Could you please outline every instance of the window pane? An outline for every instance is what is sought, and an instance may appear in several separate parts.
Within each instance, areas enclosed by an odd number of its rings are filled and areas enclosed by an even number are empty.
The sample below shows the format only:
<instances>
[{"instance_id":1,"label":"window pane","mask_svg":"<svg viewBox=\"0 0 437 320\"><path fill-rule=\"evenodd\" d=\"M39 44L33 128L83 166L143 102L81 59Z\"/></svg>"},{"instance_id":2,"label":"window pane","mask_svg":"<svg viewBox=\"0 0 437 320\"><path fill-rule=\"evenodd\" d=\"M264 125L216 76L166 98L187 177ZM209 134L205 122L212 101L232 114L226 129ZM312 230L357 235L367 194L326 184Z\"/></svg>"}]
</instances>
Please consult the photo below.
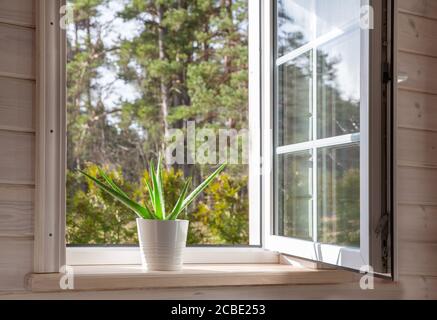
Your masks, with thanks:
<instances>
[{"instance_id":1,"label":"window pane","mask_svg":"<svg viewBox=\"0 0 437 320\"><path fill-rule=\"evenodd\" d=\"M351 23L359 21L360 17L361 0L277 0L277 53L279 57L284 55L331 31L337 31L343 29Z\"/></svg>"},{"instance_id":2,"label":"window pane","mask_svg":"<svg viewBox=\"0 0 437 320\"><path fill-rule=\"evenodd\" d=\"M314 30L312 18L313 15L314 1L308 0L277 0L277 46L278 56L282 56L300 47L310 41L313 40Z\"/></svg>"},{"instance_id":3,"label":"window pane","mask_svg":"<svg viewBox=\"0 0 437 320\"><path fill-rule=\"evenodd\" d=\"M342 29L353 22L359 21L360 17L360 12L362 0L316 0L317 12L317 36L321 36L325 34L334 30Z\"/></svg>"},{"instance_id":4,"label":"window pane","mask_svg":"<svg viewBox=\"0 0 437 320\"><path fill-rule=\"evenodd\" d=\"M346 146L326 148L318 150L318 157L317 161L318 171L318 237L319 242L330 244L342 245L356 247L360 246L360 167L360 150L359 145L349 145Z\"/></svg>"},{"instance_id":5,"label":"window pane","mask_svg":"<svg viewBox=\"0 0 437 320\"><path fill-rule=\"evenodd\" d=\"M312 153L309 151L285 155L279 155L277 159L277 173L276 177L278 205L278 235L308 240L312 239L312 172Z\"/></svg>"},{"instance_id":6,"label":"window pane","mask_svg":"<svg viewBox=\"0 0 437 320\"><path fill-rule=\"evenodd\" d=\"M279 146L288 145L308 141L312 139L312 101L311 97L312 83L312 68L311 66L312 56L311 52L301 56L290 62L279 67L278 74L278 95L277 102L278 102L276 119L278 123L277 138L277 142Z\"/></svg>"},{"instance_id":7,"label":"window pane","mask_svg":"<svg viewBox=\"0 0 437 320\"><path fill-rule=\"evenodd\" d=\"M183 152L176 151L178 157L177 164L167 164L163 179L166 212L171 212L187 179L192 176L193 181L190 192L218 167L219 157L227 153L229 165L189 207L180 218L191 220L187 245L249 245L249 216L247 143L239 147L237 136L247 139L248 119L248 0L220 1L68 0L74 12L74 20L68 25L67 104L68 147L67 176L67 243L77 245L87 244L112 245L138 244L135 213L100 190L78 173L79 168L98 176L97 166L103 167L110 176L133 199L151 207L145 179L150 179L147 170L152 160L156 163L159 153L163 154L174 131ZM204 158L206 148L213 156ZM187 159L194 153L196 159Z\"/></svg>"},{"instance_id":8,"label":"window pane","mask_svg":"<svg viewBox=\"0 0 437 320\"><path fill-rule=\"evenodd\" d=\"M360 31L358 30L353 32L335 40L328 44L319 48L318 53L318 93L317 114L318 126L317 130L319 139L360 132L360 86L361 82L360 73L360 54L361 50L360 39Z\"/></svg>"}]
</instances>

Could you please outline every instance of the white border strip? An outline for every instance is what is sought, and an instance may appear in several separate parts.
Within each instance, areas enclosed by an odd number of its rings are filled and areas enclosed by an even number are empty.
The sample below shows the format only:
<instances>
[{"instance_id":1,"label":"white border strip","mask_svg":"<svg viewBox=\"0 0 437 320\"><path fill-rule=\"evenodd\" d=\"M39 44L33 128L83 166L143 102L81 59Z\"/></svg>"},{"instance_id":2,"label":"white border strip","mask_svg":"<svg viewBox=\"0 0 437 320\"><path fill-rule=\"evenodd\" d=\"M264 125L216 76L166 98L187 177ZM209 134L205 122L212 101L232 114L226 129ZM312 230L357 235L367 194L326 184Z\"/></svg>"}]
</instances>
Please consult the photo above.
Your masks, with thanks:
<instances>
[{"instance_id":1,"label":"white border strip","mask_svg":"<svg viewBox=\"0 0 437 320\"><path fill-rule=\"evenodd\" d=\"M249 264L253 263L260 264L274 264L279 263L279 254L275 252L270 251L259 248L235 248L213 247L187 247L184 253L184 264ZM110 247L106 248L92 247L67 247L67 264L72 266L87 265L141 265L141 260L140 251L139 247Z\"/></svg>"},{"instance_id":2,"label":"white border strip","mask_svg":"<svg viewBox=\"0 0 437 320\"><path fill-rule=\"evenodd\" d=\"M250 139L249 160L249 199L255 199L249 203L249 245L258 246L262 244L261 233L261 139L261 130L260 126L261 110L261 73L260 48L261 44L260 33L260 0L249 1L249 95L249 125Z\"/></svg>"},{"instance_id":3,"label":"white border strip","mask_svg":"<svg viewBox=\"0 0 437 320\"><path fill-rule=\"evenodd\" d=\"M322 148L334 146L339 146L354 143L360 142L360 132L355 134L351 134L329 138L317 140L296 144L278 147L275 152L279 155L296 152L308 150L316 148Z\"/></svg>"}]
</instances>

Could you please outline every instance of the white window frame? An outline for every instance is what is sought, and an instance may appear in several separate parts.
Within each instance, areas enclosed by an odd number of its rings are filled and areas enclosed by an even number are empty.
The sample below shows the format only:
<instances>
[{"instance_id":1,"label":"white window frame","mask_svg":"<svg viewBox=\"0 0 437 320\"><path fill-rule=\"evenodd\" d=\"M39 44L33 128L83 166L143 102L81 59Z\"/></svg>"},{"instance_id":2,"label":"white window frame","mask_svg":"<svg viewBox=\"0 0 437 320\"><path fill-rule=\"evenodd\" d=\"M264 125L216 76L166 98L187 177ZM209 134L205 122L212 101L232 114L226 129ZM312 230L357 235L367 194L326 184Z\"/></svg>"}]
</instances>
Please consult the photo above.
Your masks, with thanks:
<instances>
[{"instance_id":1,"label":"white window frame","mask_svg":"<svg viewBox=\"0 0 437 320\"><path fill-rule=\"evenodd\" d=\"M39 103L38 123L39 123L37 147L40 151L37 157L40 164L37 169L37 217L35 225L35 262L34 271L38 273L57 272L62 265L94 265L141 264L139 247L92 247L88 246L78 247L65 247L65 176L66 166L65 162L66 144L66 32L60 28L61 8L66 5L66 0L57 0L51 1L37 0L39 69L38 83ZM249 20L251 21L249 31L249 73L251 78L249 92L249 103L250 107L249 124L250 137L249 198L259 200L250 202L249 217L249 247L221 247L211 246L186 248L184 263L279 263L279 253L262 248L261 213L261 187L260 156L261 152L260 99L260 69L260 0L249 0ZM52 94L57 91L61 94Z\"/></svg>"},{"instance_id":2,"label":"white window frame","mask_svg":"<svg viewBox=\"0 0 437 320\"><path fill-rule=\"evenodd\" d=\"M274 118L273 114L274 94L274 68L281 64L339 36L350 29L354 24L347 25L344 29L331 32L280 58L276 62L273 50L275 38L274 30L275 0L263 1L262 16L263 80L262 86L263 98L263 190L263 209L266 214L264 220L264 230L265 248L294 256L351 269L358 270L363 267L371 265L375 270L382 270L380 242L375 232L380 222L383 209L382 203L381 174L381 169L383 165L381 158L381 134L382 120L380 114L375 110L381 110L382 106L382 61L382 45L379 40L382 34L382 1L362 0L362 5L371 5L375 13L374 21L375 29L368 32L364 30L361 37L362 44L369 49L362 53L361 59L362 65L361 73L370 79L362 82L361 92L362 96L360 113L361 129L359 133L324 139L280 147L274 150ZM360 141L360 249L317 242L317 225L313 222L313 241L308 241L274 235L274 169L274 153L281 154L324 147L346 144ZM313 81L317 81L317 77L313 75ZM370 65L369 57L373 57ZM315 166L317 162L313 160Z\"/></svg>"},{"instance_id":3,"label":"white window frame","mask_svg":"<svg viewBox=\"0 0 437 320\"><path fill-rule=\"evenodd\" d=\"M65 247L65 229L66 113L66 37L60 26L60 8L65 5L65 0L37 0L37 92L38 110L36 118L37 128L36 150L37 168L34 268L34 273L49 273L58 272L63 265L120 264L140 264L139 247ZM250 204L249 221L250 247L188 247L185 254L185 263L279 263L279 252L319 261L349 267L357 267L362 261L350 265L339 263L335 258L342 254L349 254L341 248L325 245L316 245L282 237L272 236L272 176L273 142L272 127L273 75L272 36L273 0L249 0L249 17L251 21L249 33L249 75L251 80L249 86L249 100L250 112L249 121L250 137L249 194ZM378 180L369 180L369 188L374 188L372 209L380 205L378 199ZM366 234L378 225L379 219L369 215L369 223L362 225L362 234ZM377 98L380 88L370 88L374 94L374 104L378 104ZM378 68L372 71L371 77L375 79L382 74ZM362 252L364 262L373 260L368 252ZM380 49L374 45L372 55L379 55ZM369 160L369 166L379 166L379 161ZM377 253L379 245L372 243ZM328 138L323 143L333 143ZM324 257L320 257L319 252L324 252ZM375 138L380 133L375 131Z\"/></svg>"}]
</instances>

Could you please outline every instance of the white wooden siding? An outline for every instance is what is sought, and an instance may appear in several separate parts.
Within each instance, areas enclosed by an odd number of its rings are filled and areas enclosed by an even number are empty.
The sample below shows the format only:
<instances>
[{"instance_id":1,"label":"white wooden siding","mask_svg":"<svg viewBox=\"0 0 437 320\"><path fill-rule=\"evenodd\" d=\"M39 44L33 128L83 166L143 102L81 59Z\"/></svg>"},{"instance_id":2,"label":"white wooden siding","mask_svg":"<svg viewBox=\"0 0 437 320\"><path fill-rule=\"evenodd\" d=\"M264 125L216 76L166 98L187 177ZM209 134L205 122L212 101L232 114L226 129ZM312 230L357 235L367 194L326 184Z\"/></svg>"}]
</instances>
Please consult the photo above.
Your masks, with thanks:
<instances>
[{"instance_id":1,"label":"white wooden siding","mask_svg":"<svg viewBox=\"0 0 437 320\"><path fill-rule=\"evenodd\" d=\"M394 297L417 298L437 298L437 96L437 0L399 0L399 61L398 65L399 71L407 75L408 79L400 84L397 109L398 143L397 147L398 167L398 241L400 282L392 285L377 284L376 290L365 292L359 289L357 284L350 285L313 286L249 289L242 288L228 289L176 289L160 291L160 297L189 298L216 297L248 298L252 296L259 298L390 298ZM24 288L24 277L32 268L32 229L33 196L32 153L34 106L33 90L34 80L34 5L32 0L0 0L0 37L2 41L0 53L0 74L10 77L0 77L0 150L5 148L18 155L13 159L16 164L12 165L10 153L2 153L0 157L0 247L0 290L16 290ZM152 296L145 291L125 292L124 298L157 297L155 290ZM76 293L70 297L99 297L94 293ZM119 293L100 293L100 297L119 297ZM24 59L24 63L18 64L17 57Z\"/></svg>"},{"instance_id":2,"label":"white wooden siding","mask_svg":"<svg viewBox=\"0 0 437 320\"><path fill-rule=\"evenodd\" d=\"M35 23L34 0L0 0L0 290L16 291L25 289L25 276L32 271L33 253L33 218L34 214L35 128L34 122L35 104Z\"/></svg>"},{"instance_id":3,"label":"white wooden siding","mask_svg":"<svg viewBox=\"0 0 437 320\"><path fill-rule=\"evenodd\" d=\"M398 22L399 26L398 48L399 46L398 66L399 72L407 77L406 81L399 84L398 101L398 134L397 139L398 177L397 181L398 193L398 238L399 270L401 282L406 298L437 298L437 286L437 100L437 23L437 0L398 0L399 6Z\"/></svg>"}]
</instances>

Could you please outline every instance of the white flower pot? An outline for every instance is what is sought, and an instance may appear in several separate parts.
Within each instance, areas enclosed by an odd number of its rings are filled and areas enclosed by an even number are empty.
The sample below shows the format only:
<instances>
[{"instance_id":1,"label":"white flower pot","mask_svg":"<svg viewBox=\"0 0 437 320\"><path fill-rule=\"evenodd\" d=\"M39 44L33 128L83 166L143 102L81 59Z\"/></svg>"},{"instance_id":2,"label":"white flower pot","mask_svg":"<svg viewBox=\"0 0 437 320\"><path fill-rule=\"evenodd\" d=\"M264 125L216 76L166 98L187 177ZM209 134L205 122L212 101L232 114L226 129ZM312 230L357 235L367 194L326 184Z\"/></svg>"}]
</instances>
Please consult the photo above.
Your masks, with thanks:
<instances>
[{"instance_id":1,"label":"white flower pot","mask_svg":"<svg viewBox=\"0 0 437 320\"><path fill-rule=\"evenodd\" d=\"M185 220L166 221L137 219L138 234L140 245L142 264L150 271L177 271L182 269L183 261L183 252L186 246L189 222Z\"/></svg>"}]
</instances>

